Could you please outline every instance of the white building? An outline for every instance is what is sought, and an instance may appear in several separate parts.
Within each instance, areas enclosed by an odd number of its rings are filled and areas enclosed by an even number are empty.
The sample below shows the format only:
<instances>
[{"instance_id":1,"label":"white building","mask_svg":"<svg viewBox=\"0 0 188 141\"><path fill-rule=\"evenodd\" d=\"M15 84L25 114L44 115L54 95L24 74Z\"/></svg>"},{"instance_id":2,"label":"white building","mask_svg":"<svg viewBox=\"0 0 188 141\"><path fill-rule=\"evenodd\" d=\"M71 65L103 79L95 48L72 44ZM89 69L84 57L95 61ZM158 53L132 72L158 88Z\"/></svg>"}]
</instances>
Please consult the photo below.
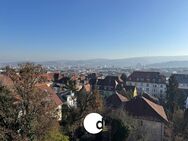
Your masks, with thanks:
<instances>
[{"instance_id":1,"label":"white building","mask_svg":"<svg viewBox=\"0 0 188 141\"><path fill-rule=\"evenodd\" d=\"M77 99L75 95L75 94L70 91L66 91L68 92L63 92L61 95L61 97L64 103L65 104L69 107L75 107L76 109L77 105Z\"/></svg>"},{"instance_id":2,"label":"white building","mask_svg":"<svg viewBox=\"0 0 188 141\"><path fill-rule=\"evenodd\" d=\"M158 72L148 72L138 71L134 71L128 78L126 84L128 86L136 86L137 88L139 93L145 92L154 96L159 97L164 97L166 94L166 77L162 75Z\"/></svg>"}]
</instances>

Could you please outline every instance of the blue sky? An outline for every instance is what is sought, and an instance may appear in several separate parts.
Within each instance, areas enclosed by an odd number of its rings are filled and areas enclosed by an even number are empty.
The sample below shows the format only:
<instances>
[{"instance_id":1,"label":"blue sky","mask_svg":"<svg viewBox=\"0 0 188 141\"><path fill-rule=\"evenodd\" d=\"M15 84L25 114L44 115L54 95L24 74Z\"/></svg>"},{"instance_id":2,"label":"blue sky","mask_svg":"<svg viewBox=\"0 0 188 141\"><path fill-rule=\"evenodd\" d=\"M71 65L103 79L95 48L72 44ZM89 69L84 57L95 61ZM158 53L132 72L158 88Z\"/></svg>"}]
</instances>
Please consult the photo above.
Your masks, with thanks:
<instances>
[{"instance_id":1,"label":"blue sky","mask_svg":"<svg viewBox=\"0 0 188 141\"><path fill-rule=\"evenodd\" d=\"M188 0L0 0L0 61L27 60L39 61L44 60L77 59L110 58L124 58L146 56L171 56L188 55Z\"/></svg>"}]
</instances>

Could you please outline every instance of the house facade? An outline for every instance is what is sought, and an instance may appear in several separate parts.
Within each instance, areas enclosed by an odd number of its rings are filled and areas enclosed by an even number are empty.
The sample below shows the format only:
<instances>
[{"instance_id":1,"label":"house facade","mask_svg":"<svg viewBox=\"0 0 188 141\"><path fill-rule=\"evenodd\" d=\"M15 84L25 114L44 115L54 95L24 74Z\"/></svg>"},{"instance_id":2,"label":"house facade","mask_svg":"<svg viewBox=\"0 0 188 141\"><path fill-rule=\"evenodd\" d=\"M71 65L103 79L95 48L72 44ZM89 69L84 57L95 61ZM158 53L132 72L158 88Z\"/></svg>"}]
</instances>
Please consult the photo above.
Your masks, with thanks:
<instances>
[{"instance_id":1,"label":"house facade","mask_svg":"<svg viewBox=\"0 0 188 141\"><path fill-rule=\"evenodd\" d=\"M163 141L164 135L164 126L167 122L168 124L168 119L163 107L160 105L151 101L148 99L142 96L137 96L130 100L125 103L125 111L140 123L141 127L140 127L142 132L144 133L147 139L147 140L156 141ZM132 139L131 139L131 141L137 141Z\"/></svg>"},{"instance_id":2,"label":"house facade","mask_svg":"<svg viewBox=\"0 0 188 141\"><path fill-rule=\"evenodd\" d=\"M114 94L116 87L116 86L118 83L120 81L118 76L109 76L111 75L107 76L103 79L98 79L96 85L96 87L99 91L104 97L107 97L113 94Z\"/></svg>"},{"instance_id":3,"label":"house facade","mask_svg":"<svg viewBox=\"0 0 188 141\"><path fill-rule=\"evenodd\" d=\"M158 72L148 72L138 71L134 71L127 79L126 85L129 86L136 86L138 90L139 93L141 93L145 92L151 94L152 96L159 97L164 97L166 94L166 77L162 75Z\"/></svg>"}]
</instances>

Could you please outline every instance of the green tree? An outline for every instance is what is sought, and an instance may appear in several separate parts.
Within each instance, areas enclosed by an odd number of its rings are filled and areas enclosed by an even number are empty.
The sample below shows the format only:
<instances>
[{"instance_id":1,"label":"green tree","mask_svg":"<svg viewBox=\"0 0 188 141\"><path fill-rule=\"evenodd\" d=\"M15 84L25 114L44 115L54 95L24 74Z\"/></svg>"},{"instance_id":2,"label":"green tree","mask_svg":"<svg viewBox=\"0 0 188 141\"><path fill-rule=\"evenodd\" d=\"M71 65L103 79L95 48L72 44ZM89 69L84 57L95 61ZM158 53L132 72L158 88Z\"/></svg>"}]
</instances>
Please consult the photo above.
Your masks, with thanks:
<instances>
[{"instance_id":1,"label":"green tree","mask_svg":"<svg viewBox=\"0 0 188 141\"><path fill-rule=\"evenodd\" d=\"M176 106L177 106L176 99L177 94L178 96L178 84L176 80L174 75L172 75L169 79L169 84L167 86L167 90L166 101L167 99L166 105L169 115L170 119L174 118L173 117L173 113L174 114Z\"/></svg>"},{"instance_id":2,"label":"green tree","mask_svg":"<svg viewBox=\"0 0 188 141\"><path fill-rule=\"evenodd\" d=\"M126 83L127 79L127 75L124 73L123 73L120 78L123 80L124 84Z\"/></svg>"},{"instance_id":3,"label":"green tree","mask_svg":"<svg viewBox=\"0 0 188 141\"><path fill-rule=\"evenodd\" d=\"M124 125L122 121L118 119L112 119L111 128L112 126L111 131L112 129L111 134L112 137L110 138L113 140L120 141L124 141L127 137L128 139L129 133L130 131L128 127Z\"/></svg>"},{"instance_id":4,"label":"green tree","mask_svg":"<svg viewBox=\"0 0 188 141\"><path fill-rule=\"evenodd\" d=\"M52 127L44 138L43 141L69 141L69 137L63 134L59 125L60 124L54 124L54 127Z\"/></svg>"}]
</instances>

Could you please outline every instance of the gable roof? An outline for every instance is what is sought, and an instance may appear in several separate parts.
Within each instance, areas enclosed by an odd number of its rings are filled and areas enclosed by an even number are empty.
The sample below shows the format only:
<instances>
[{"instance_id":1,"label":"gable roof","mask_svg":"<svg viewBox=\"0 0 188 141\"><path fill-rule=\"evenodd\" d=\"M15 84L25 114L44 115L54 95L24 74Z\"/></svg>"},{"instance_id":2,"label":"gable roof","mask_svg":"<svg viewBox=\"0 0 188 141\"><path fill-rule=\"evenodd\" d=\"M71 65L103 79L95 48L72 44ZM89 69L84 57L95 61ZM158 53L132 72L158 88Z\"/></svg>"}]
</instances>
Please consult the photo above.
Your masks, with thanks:
<instances>
[{"instance_id":1,"label":"gable roof","mask_svg":"<svg viewBox=\"0 0 188 141\"><path fill-rule=\"evenodd\" d=\"M157 104L159 104L159 99L151 95L146 92L145 92L141 94L143 95L142 96L147 99Z\"/></svg>"},{"instance_id":2,"label":"gable roof","mask_svg":"<svg viewBox=\"0 0 188 141\"><path fill-rule=\"evenodd\" d=\"M45 74L41 74L41 77L46 79L48 81L52 81L54 78L54 73L43 73Z\"/></svg>"},{"instance_id":3,"label":"gable roof","mask_svg":"<svg viewBox=\"0 0 188 141\"><path fill-rule=\"evenodd\" d=\"M49 86L45 83L41 83L43 84L38 84L35 86L41 90L46 91L50 94L50 98L54 101L56 105L59 105L64 104L62 102L56 94L54 90ZM0 74L0 82L5 86L9 87L13 87L14 85L13 81L7 76L3 74ZM15 98L19 100L22 99L17 95L15 95Z\"/></svg>"},{"instance_id":4,"label":"gable roof","mask_svg":"<svg viewBox=\"0 0 188 141\"><path fill-rule=\"evenodd\" d=\"M113 94L106 99L106 105L107 107L118 108L122 106L123 106L124 103L128 101L128 99L122 95L117 93L115 93Z\"/></svg>"},{"instance_id":5,"label":"gable roof","mask_svg":"<svg viewBox=\"0 0 188 141\"><path fill-rule=\"evenodd\" d=\"M166 79L165 76L162 75L158 72L152 72L138 71L134 71L128 78L127 80L129 81L138 82L154 83L159 83L162 84L160 83L164 84L166 83Z\"/></svg>"},{"instance_id":6,"label":"gable roof","mask_svg":"<svg viewBox=\"0 0 188 141\"><path fill-rule=\"evenodd\" d=\"M168 120L165 112L163 107L162 106L151 101L146 98L145 98L141 96L136 96L138 97L135 97L129 101L125 103L125 110L131 115L139 118L151 120L155 121L168 122Z\"/></svg>"},{"instance_id":7,"label":"gable roof","mask_svg":"<svg viewBox=\"0 0 188 141\"><path fill-rule=\"evenodd\" d=\"M163 107L162 106L155 103L143 97L143 98L147 103L147 104L151 106L154 111L165 120L168 122L167 116L165 112Z\"/></svg>"},{"instance_id":8,"label":"gable roof","mask_svg":"<svg viewBox=\"0 0 188 141\"><path fill-rule=\"evenodd\" d=\"M122 102L127 102L128 100L126 97L116 92L116 94L121 101Z\"/></svg>"},{"instance_id":9,"label":"gable roof","mask_svg":"<svg viewBox=\"0 0 188 141\"><path fill-rule=\"evenodd\" d=\"M64 104L63 103L52 88L46 84L44 83L42 84L38 84L36 87L43 91L48 92L50 94L50 98L54 101L57 106Z\"/></svg>"},{"instance_id":10,"label":"gable roof","mask_svg":"<svg viewBox=\"0 0 188 141\"><path fill-rule=\"evenodd\" d=\"M118 76L109 76L111 75L107 76L106 75L105 79L98 79L97 84L98 85L109 86L113 86L114 88L116 84L115 80L116 81L118 82L119 80Z\"/></svg>"},{"instance_id":11,"label":"gable roof","mask_svg":"<svg viewBox=\"0 0 188 141\"><path fill-rule=\"evenodd\" d=\"M130 92L134 92L136 86L124 86L125 90Z\"/></svg>"}]
</instances>

